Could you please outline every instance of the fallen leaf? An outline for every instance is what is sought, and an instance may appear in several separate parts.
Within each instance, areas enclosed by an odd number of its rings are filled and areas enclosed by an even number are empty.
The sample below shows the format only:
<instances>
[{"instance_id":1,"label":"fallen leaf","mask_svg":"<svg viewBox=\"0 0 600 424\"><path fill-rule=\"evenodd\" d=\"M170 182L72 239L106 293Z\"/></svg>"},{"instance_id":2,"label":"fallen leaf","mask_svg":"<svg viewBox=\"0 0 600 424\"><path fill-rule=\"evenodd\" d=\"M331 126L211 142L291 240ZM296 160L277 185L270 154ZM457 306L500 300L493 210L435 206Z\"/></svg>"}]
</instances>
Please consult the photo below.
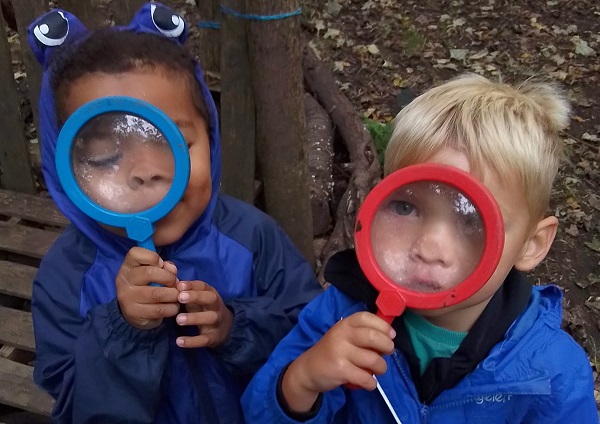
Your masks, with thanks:
<instances>
[{"instance_id":1,"label":"fallen leaf","mask_svg":"<svg viewBox=\"0 0 600 424\"><path fill-rule=\"evenodd\" d=\"M597 136L592 134L585 132L581 137L583 140L596 142L600 142L600 137Z\"/></svg>"},{"instance_id":2,"label":"fallen leaf","mask_svg":"<svg viewBox=\"0 0 600 424\"><path fill-rule=\"evenodd\" d=\"M596 54L595 50L593 49L588 45L587 41L583 40L578 36L573 36L571 40L575 46L575 53L584 56L595 56Z\"/></svg>"},{"instance_id":3,"label":"fallen leaf","mask_svg":"<svg viewBox=\"0 0 600 424\"><path fill-rule=\"evenodd\" d=\"M579 231L576 225L575 224L571 224L570 227L565 230L565 234L566 233L574 237L576 237L579 233Z\"/></svg>"},{"instance_id":4,"label":"fallen leaf","mask_svg":"<svg viewBox=\"0 0 600 424\"><path fill-rule=\"evenodd\" d=\"M474 54L469 57L470 60L479 60L488 55L488 50L484 48L484 49L481 50Z\"/></svg>"},{"instance_id":5,"label":"fallen leaf","mask_svg":"<svg viewBox=\"0 0 600 424\"><path fill-rule=\"evenodd\" d=\"M321 52L320 51L317 47L316 43L315 42L311 40L309 43L309 46L319 60L322 60Z\"/></svg>"},{"instance_id":6,"label":"fallen leaf","mask_svg":"<svg viewBox=\"0 0 600 424\"><path fill-rule=\"evenodd\" d=\"M369 10L375 7L375 5L373 1L372 0L368 0L361 8L361 10L366 11L364 10Z\"/></svg>"},{"instance_id":7,"label":"fallen leaf","mask_svg":"<svg viewBox=\"0 0 600 424\"><path fill-rule=\"evenodd\" d=\"M576 280L575 283L580 287L584 289L588 288L589 286L594 285L600 283L600 275L596 275L591 273L587 275L587 280Z\"/></svg>"},{"instance_id":8,"label":"fallen leaf","mask_svg":"<svg viewBox=\"0 0 600 424\"><path fill-rule=\"evenodd\" d=\"M590 249L596 252L600 253L600 239L595 238L591 241L593 242L584 242L584 245Z\"/></svg>"},{"instance_id":9,"label":"fallen leaf","mask_svg":"<svg viewBox=\"0 0 600 424\"><path fill-rule=\"evenodd\" d=\"M462 26L466 23L466 19L464 18L458 18L454 20L453 19L452 26L456 27L461 26Z\"/></svg>"},{"instance_id":10,"label":"fallen leaf","mask_svg":"<svg viewBox=\"0 0 600 424\"><path fill-rule=\"evenodd\" d=\"M565 62L565 58L559 54L556 54L551 57L551 59L559 66Z\"/></svg>"},{"instance_id":11,"label":"fallen leaf","mask_svg":"<svg viewBox=\"0 0 600 424\"><path fill-rule=\"evenodd\" d=\"M568 34L575 33L579 30L578 29L577 25L569 25L566 29L566 33Z\"/></svg>"},{"instance_id":12,"label":"fallen leaf","mask_svg":"<svg viewBox=\"0 0 600 424\"><path fill-rule=\"evenodd\" d=\"M589 205L593 208L599 211L600 211L600 196L593 194L589 197L588 201Z\"/></svg>"},{"instance_id":13,"label":"fallen leaf","mask_svg":"<svg viewBox=\"0 0 600 424\"><path fill-rule=\"evenodd\" d=\"M376 110L376 108L372 107L370 108L369 108L365 111L364 116L366 118L368 118L373 115L373 114Z\"/></svg>"},{"instance_id":14,"label":"fallen leaf","mask_svg":"<svg viewBox=\"0 0 600 424\"><path fill-rule=\"evenodd\" d=\"M464 61L464 60L469 52L467 49L450 49L450 58L459 61Z\"/></svg>"},{"instance_id":15,"label":"fallen leaf","mask_svg":"<svg viewBox=\"0 0 600 424\"><path fill-rule=\"evenodd\" d=\"M343 73L345 68L350 66L350 63L345 61L335 61L334 64L333 70L337 72Z\"/></svg>"},{"instance_id":16,"label":"fallen leaf","mask_svg":"<svg viewBox=\"0 0 600 424\"><path fill-rule=\"evenodd\" d=\"M335 17L336 16L341 12L342 8L342 6L335 0L329 0L327 4L327 9L328 13Z\"/></svg>"},{"instance_id":17,"label":"fallen leaf","mask_svg":"<svg viewBox=\"0 0 600 424\"><path fill-rule=\"evenodd\" d=\"M378 47L374 44L372 44L368 46L367 49L371 54L376 55L380 53L380 51Z\"/></svg>"},{"instance_id":18,"label":"fallen leaf","mask_svg":"<svg viewBox=\"0 0 600 424\"><path fill-rule=\"evenodd\" d=\"M339 36L341 31L333 28L328 28L326 32L323 36L324 39L332 39Z\"/></svg>"},{"instance_id":19,"label":"fallen leaf","mask_svg":"<svg viewBox=\"0 0 600 424\"><path fill-rule=\"evenodd\" d=\"M322 30L326 29L326 26L323 20L317 20L313 23L315 24L315 28L319 34Z\"/></svg>"}]
</instances>

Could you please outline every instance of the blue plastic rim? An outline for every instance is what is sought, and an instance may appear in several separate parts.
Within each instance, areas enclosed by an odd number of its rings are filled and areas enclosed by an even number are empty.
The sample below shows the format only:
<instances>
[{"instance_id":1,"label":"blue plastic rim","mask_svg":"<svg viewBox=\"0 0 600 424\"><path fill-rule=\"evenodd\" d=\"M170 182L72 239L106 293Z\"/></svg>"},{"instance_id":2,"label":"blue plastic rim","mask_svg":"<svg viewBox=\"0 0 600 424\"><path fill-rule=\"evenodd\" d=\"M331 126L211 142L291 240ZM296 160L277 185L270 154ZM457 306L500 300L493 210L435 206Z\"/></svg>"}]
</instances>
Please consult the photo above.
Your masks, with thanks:
<instances>
[{"instance_id":1,"label":"blue plastic rim","mask_svg":"<svg viewBox=\"0 0 600 424\"><path fill-rule=\"evenodd\" d=\"M146 242L153 235L153 224L165 216L177 205L184 193L189 181L190 171L190 159L186 141L177 126L166 114L156 107L142 100L124 96L112 96L97 99L85 104L74 112L65 123L59 134L56 147L55 162L60 183L70 200L83 212L96 221L114 227L125 228L129 237L140 243ZM131 114L144 119L160 130L169 143L173 153L175 170L172 184L168 192L160 202L146 210L133 213L121 213L112 211L101 206L90 199L80 187L73 172L71 165L71 151L73 143L82 127L90 120L102 114L115 112Z\"/></svg>"}]
</instances>

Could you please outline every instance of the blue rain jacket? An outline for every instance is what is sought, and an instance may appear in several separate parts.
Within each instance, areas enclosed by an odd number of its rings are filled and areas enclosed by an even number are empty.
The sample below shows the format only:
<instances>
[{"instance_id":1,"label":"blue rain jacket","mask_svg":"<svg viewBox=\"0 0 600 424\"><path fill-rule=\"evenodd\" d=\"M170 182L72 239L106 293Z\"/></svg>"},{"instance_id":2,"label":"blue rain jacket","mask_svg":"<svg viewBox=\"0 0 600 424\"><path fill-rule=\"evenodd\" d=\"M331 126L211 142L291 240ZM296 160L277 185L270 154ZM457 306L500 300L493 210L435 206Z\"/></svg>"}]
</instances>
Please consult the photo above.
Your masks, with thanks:
<instances>
[{"instance_id":1,"label":"blue rain jacket","mask_svg":"<svg viewBox=\"0 0 600 424\"><path fill-rule=\"evenodd\" d=\"M429 406L420 403L405 357L398 349L391 355L386 356L387 372L377 378L402 424L489 424L522 423L535 424L598 423L591 367L584 351L567 333L560 329L562 311L560 290L556 286L533 287L528 307L508 330L503 341L495 346L482 362L453 388L442 392ZM365 304L349 298L334 287L330 287L302 311L297 325L278 346L266 364L255 376L241 399L247 422L258 423L294 423L278 404L276 392L277 382L282 370L293 360L316 343L339 319L367 309ZM317 415L304 423L397 423L379 391L351 390L340 387L323 394L322 404Z\"/></svg>"},{"instance_id":2,"label":"blue rain jacket","mask_svg":"<svg viewBox=\"0 0 600 424\"><path fill-rule=\"evenodd\" d=\"M276 345L294 325L301 309L322 291L312 270L274 220L248 204L218 194L220 179L220 141L216 108L198 66L197 75L209 112L212 197L204 213L178 242L158 250L162 258L175 262L181 280L202 280L216 288L234 315L233 330L226 344L216 349L183 349L175 346L176 325L171 318L156 330L143 331L132 327L122 317L116 298L115 277L127 252L134 244L129 240L109 233L82 213L70 202L58 180L54 159L58 130L54 101L49 83L50 57L58 42L76 42L88 32L72 14L55 9L32 23L29 29L30 45L44 69L40 106L43 172L48 189L59 208L72 224L64 231L43 260L34 282L32 308L36 345L35 382L56 399L53 417L57 423L208 423L243 423L239 399L252 374L264 363ZM144 5L128 26L116 29L160 33L182 43L188 31L174 12L158 3Z\"/></svg>"}]
</instances>

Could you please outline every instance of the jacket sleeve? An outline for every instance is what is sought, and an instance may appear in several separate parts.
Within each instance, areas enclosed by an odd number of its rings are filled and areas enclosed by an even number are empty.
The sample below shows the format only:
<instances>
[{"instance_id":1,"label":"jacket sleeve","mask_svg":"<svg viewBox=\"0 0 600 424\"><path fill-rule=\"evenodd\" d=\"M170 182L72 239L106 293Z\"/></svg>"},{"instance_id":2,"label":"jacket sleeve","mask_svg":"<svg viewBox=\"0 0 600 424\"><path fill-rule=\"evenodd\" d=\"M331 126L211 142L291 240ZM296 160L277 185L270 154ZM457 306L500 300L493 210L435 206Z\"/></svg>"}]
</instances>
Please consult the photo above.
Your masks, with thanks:
<instances>
[{"instance_id":1,"label":"jacket sleeve","mask_svg":"<svg viewBox=\"0 0 600 424\"><path fill-rule=\"evenodd\" d=\"M554 368L558 370L551 380L552 396L540 396L539 403L525 422L535 424L584 423L589 424L599 424L599 414L594 395L594 384L593 375L589 360L582 348L563 331L554 339L552 359ZM569 340L565 343L561 343L565 339Z\"/></svg>"},{"instance_id":2,"label":"jacket sleeve","mask_svg":"<svg viewBox=\"0 0 600 424\"><path fill-rule=\"evenodd\" d=\"M73 234L73 230L67 229L43 260L34 282L32 301L32 309L36 346L36 359L34 371L34 381L57 400L52 414L56 423L126 422L131 423L152 423L160 402L160 387L168 351L167 335L164 325L155 330L145 331L135 329L124 320L116 300L91 308L85 318L81 317L79 310L81 282L95 254L80 236L68 237L64 233Z\"/></svg>"},{"instance_id":3,"label":"jacket sleeve","mask_svg":"<svg viewBox=\"0 0 600 424\"><path fill-rule=\"evenodd\" d=\"M287 415L277 400L277 386L279 377L284 368L304 352L310 348L342 317L365 309L361 304L354 304L334 287L330 287L320 296L314 300L304 309L300 315L298 323L294 328L281 342L270 357L268 361L256 374L242 397L242 408L247 422L282 423L294 423L298 422ZM303 422L308 423L333 423L336 419L336 415L344 405L346 401L345 389L339 387L323 394L321 407L311 419Z\"/></svg>"},{"instance_id":4,"label":"jacket sleeve","mask_svg":"<svg viewBox=\"0 0 600 424\"><path fill-rule=\"evenodd\" d=\"M277 344L292 328L296 323L300 312L305 305L323 291L316 278L315 273L307 262L300 254L289 239L270 217L262 217L260 228L249 241L254 258L253 270L256 295L252 297L229 300L225 304L234 312L234 322L230 336L225 345L217 349L218 355L231 372L250 377L263 365Z\"/></svg>"}]
</instances>

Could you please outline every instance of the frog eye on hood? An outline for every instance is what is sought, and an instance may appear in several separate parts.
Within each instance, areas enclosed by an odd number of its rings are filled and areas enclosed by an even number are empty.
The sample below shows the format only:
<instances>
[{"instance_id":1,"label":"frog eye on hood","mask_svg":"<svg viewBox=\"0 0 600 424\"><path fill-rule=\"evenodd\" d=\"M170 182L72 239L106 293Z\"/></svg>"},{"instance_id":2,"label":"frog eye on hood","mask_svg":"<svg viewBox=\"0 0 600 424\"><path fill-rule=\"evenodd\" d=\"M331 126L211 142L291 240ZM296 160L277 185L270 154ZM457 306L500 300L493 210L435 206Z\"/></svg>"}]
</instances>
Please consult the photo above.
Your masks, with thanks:
<instances>
[{"instance_id":1,"label":"frog eye on hood","mask_svg":"<svg viewBox=\"0 0 600 424\"><path fill-rule=\"evenodd\" d=\"M152 4L151 7L151 12L152 20L156 28L165 36L171 38L177 38L182 34L185 28L185 22L183 18L170 9L160 5Z\"/></svg>"},{"instance_id":2,"label":"frog eye on hood","mask_svg":"<svg viewBox=\"0 0 600 424\"><path fill-rule=\"evenodd\" d=\"M69 32L69 23L62 11L55 11L49 13L41 19L33 29L33 33L37 41L42 45L51 47L63 44L67 37Z\"/></svg>"}]
</instances>

